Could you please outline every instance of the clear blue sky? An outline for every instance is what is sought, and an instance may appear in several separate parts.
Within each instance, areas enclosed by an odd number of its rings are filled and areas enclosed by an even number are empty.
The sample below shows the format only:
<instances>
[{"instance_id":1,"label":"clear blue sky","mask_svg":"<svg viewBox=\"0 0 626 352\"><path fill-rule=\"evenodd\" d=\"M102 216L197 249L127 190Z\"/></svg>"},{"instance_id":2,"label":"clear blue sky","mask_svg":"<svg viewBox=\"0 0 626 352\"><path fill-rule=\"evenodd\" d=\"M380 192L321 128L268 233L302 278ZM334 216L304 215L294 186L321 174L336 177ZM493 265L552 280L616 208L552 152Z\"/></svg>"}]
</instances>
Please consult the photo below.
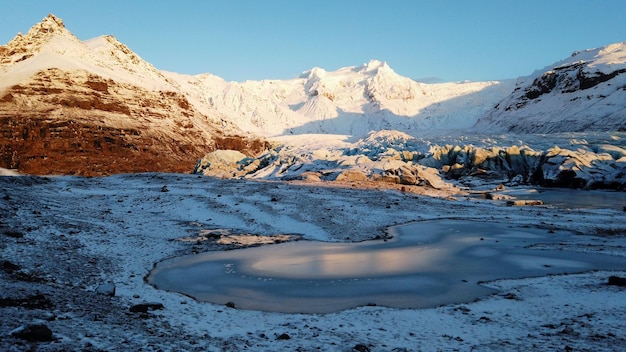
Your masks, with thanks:
<instances>
[{"instance_id":1,"label":"clear blue sky","mask_svg":"<svg viewBox=\"0 0 626 352\"><path fill-rule=\"evenodd\" d=\"M315 66L333 70L343 67L360 65L372 59L386 61L397 73L416 79L436 77L446 81L470 80L477 81L511 78L530 74L535 70L567 57L575 50L597 47L626 40L626 0L389 0L385 1L349 0L234 0L228 1L192 0L161 1L127 0L92 1L82 0L1 0L0 5L0 43L5 44L19 32L24 32L51 12L61 18L69 30L82 40L111 33L138 54L160 69L189 74L212 73L230 81L292 78Z\"/></svg>"}]
</instances>

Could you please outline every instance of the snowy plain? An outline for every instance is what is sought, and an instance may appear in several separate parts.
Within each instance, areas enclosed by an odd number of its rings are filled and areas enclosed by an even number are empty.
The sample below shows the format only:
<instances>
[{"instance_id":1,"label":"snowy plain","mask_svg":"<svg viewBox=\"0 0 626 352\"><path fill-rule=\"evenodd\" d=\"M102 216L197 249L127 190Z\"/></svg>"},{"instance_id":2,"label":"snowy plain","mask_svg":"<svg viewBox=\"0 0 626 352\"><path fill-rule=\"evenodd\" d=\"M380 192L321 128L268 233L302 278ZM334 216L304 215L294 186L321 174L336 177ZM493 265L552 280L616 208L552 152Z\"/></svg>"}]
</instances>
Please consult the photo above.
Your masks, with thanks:
<instances>
[{"instance_id":1,"label":"snowy plain","mask_svg":"<svg viewBox=\"0 0 626 352\"><path fill-rule=\"evenodd\" d=\"M609 275L625 276L626 272L596 272L488 282L484 284L499 291L479 300L425 309L394 309L382 307L362 307L329 314L287 314L241 310L220 305L197 302L180 294L157 290L143 280L155 263L167 258L209 250L231 249L275 239L282 242L284 235L300 235L305 239L329 241L361 241L386 235L388 227L415 221L445 218L468 219L542 228L548 237L551 231L572 231L576 233L568 243L545 243L548 247L625 256L626 213L613 209L568 209L548 207L508 207L504 203L438 192L431 197L423 186L419 193L403 192L397 187L365 189L357 183L321 183L227 180L191 175L165 174L134 174L99 178L8 176L0 177L3 276L1 293L17 300L41 293L49 302L45 306L26 310L8 306L0 308L2 314L0 350L16 351L34 348L38 350L199 350L222 351L259 350L286 351L341 351L528 350L532 351L559 350L618 351L624 346L624 288L606 285ZM55 341L44 343L25 342L9 335L13 330L38 322L44 322L53 332ZM147 302L163 303L164 309L138 313L129 312L131 306ZM115 297L97 294L99 285L115 284Z\"/></svg>"}]
</instances>

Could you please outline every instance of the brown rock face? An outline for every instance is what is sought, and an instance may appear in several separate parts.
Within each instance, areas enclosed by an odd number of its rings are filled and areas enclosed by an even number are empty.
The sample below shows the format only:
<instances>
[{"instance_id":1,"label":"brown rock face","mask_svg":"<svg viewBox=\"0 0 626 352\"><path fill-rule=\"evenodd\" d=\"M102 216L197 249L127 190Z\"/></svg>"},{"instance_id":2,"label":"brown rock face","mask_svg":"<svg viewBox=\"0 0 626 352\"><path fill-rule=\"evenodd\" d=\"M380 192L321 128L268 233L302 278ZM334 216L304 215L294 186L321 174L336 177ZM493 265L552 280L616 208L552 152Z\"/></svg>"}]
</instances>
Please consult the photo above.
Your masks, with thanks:
<instances>
[{"instance_id":1,"label":"brown rock face","mask_svg":"<svg viewBox=\"0 0 626 352\"><path fill-rule=\"evenodd\" d=\"M207 153L216 149L237 149L251 156L267 147L263 140L235 135L226 135L217 123L194 110L184 95L176 92L150 91L132 85L119 83L85 72L66 72L56 69L49 69L37 73L29 82L11 87L8 91L0 93L0 167L14 169L31 174L75 174L88 176L138 172L191 172L197 160Z\"/></svg>"},{"instance_id":2,"label":"brown rock face","mask_svg":"<svg viewBox=\"0 0 626 352\"><path fill-rule=\"evenodd\" d=\"M141 135L141 131L134 129L127 130L77 122L72 120L59 122L42 119L3 117L0 121L1 126L0 157L0 166L31 174L62 174L101 175L117 173L153 171L176 172L187 172L193 168L194 161L192 155L199 152L195 146L177 144L175 140L159 140ZM165 150L169 145L176 146L177 151ZM185 157L185 153L190 153L189 157Z\"/></svg>"}]
</instances>

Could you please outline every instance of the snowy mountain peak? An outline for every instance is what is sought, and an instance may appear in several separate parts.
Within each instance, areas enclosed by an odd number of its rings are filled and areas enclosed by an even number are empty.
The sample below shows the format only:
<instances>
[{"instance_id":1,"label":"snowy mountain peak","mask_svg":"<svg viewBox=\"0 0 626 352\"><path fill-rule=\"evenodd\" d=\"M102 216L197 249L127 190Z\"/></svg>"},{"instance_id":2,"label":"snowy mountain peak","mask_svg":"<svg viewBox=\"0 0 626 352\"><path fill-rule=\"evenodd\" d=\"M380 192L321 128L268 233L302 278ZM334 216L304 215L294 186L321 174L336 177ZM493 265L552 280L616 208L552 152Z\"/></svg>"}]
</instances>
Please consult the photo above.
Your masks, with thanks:
<instances>
[{"instance_id":1,"label":"snowy mountain peak","mask_svg":"<svg viewBox=\"0 0 626 352\"><path fill-rule=\"evenodd\" d=\"M184 91L176 81L141 58L113 36L103 36L82 42L67 30L60 19L50 15L30 29L26 35L18 35L5 46L0 47L0 142L0 167L16 168L31 173L65 173L104 174L112 172L172 170L177 172L191 170L198 156L219 147L255 153L264 147L263 141L254 137L242 137L239 128L202 103L190 92ZM90 159L87 165L81 165L86 158Z\"/></svg>"},{"instance_id":2,"label":"snowy mountain peak","mask_svg":"<svg viewBox=\"0 0 626 352\"><path fill-rule=\"evenodd\" d=\"M84 42L85 45L96 54L99 60L103 61L100 66L103 67L109 67L109 74L102 73L105 76L109 76L118 80L142 85L147 84L154 86L156 89L175 90L174 84L167 78L162 75L162 73L151 64L144 60L124 44L119 41L112 35L104 35Z\"/></svg>"},{"instance_id":3,"label":"snowy mountain peak","mask_svg":"<svg viewBox=\"0 0 626 352\"><path fill-rule=\"evenodd\" d=\"M54 15L50 14L41 21L36 27L38 26L40 32L53 32L57 31L61 29L65 29L65 26L62 20Z\"/></svg>"},{"instance_id":4,"label":"snowy mountain peak","mask_svg":"<svg viewBox=\"0 0 626 352\"><path fill-rule=\"evenodd\" d=\"M596 65L600 64L613 65L625 65L626 61L626 42L622 42L609 45L602 48L598 51L597 59L595 63Z\"/></svg>"},{"instance_id":5,"label":"snowy mountain peak","mask_svg":"<svg viewBox=\"0 0 626 352\"><path fill-rule=\"evenodd\" d=\"M599 48L590 49L574 52L569 59L565 60L567 62L573 62L585 63L590 62L590 66L601 64L613 65L614 64L624 64L626 61L626 42L621 42L612 44Z\"/></svg>"},{"instance_id":6,"label":"snowy mountain peak","mask_svg":"<svg viewBox=\"0 0 626 352\"><path fill-rule=\"evenodd\" d=\"M386 69L391 70L391 69L387 63L383 61L375 60L376 59L372 60L371 60L367 63L363 64L363 70L364 72L368 72L377 71L381 69Z\"/></svg>"},{"instance_id":7,"label":"snowy mountain peak","mask_svg":"<svg viewBox=\"0 0 626 352\"><path fill-rule=\"evenodd\" d=\"M89 45L88 46L95 50L103 52L104 50L108 50L117 54L122 53L129 57L133 61L141 61L141 59L129 48L124 44L119 41L115 36L111 35L105 35L88 41ZM105 49L103 50L96 50L98 49Z\"/></svg>"},{"instance_id":8,"label":"snowy mountain peak","mask_svg":"<svg viewBox=\"0 0 626 352\"><path fill-rule=\"evenodd\" d=\"M42 19L42 21L32 26L24 37L31 40L53 35L72 35L65 27L64 23L61 19L57 17L50 13L48 16ZM22 37L22 35L18 33L17 37Z\"/></svg>"},{"instance_id":9,"label":"snowy mountain peak","mask_svg":"<svg viewBox=\"0 0 626 352\"><path fill-rule=\"evenodd\" d=\"M56 36L67 36L76 39L72 33L68 30L66 28L62 20L50 13L48 16L42 19L42 21L31 27L25 35L19 34L7 45L9 45L26 42L30 42L42 44L46 42L50 38Z\"/></svg>"},{"instance_id":10,"label":"snowy mountain peak","mask_svg":"<svg viewBox=\"0 0 626 352\"><path fill-rule=\"evenodd\" d=\"M62 37L76 42L80 42L71 32L66 29L62 20L51 13L41 21L32 27L25 35L18 33L6 46L0 46L0 64L9 64L23 61L31 57L39 51L45 45L57 37Z\"/></svg>"},{"instance_id":11,"label":"snowy mountain peak","mask_svg":"<svg viewBox=\"0 0 626 352\"><path fill-rule=\"evenodd\" d=\"M318 80L323 77L326 76L327 72L325 69L319 67L315 67L311 69L303 72L302 73L299 77L300 78L309 80Z\"/></svg>"},{"instance_id":12,"label":"snowy mountain peak","mask_svg":"<svg viewBox=\"0 0 626 352\"><path fill-rule=\"evenodd\" d=\"M177 82L198 101L218 111L245 131L266 136L315 133L342 134L361 136L373 130L393 129L411 133L422 133L427 129L468 128L490 107L510 93L514 82L490 82L423 84L398 74L384 61L372 60L361 65L349 66L330 71L318 67L302 72L299 77L291 80L225 82L212 76L188 76L167 74Z\"/></svg>"}]
</instances>

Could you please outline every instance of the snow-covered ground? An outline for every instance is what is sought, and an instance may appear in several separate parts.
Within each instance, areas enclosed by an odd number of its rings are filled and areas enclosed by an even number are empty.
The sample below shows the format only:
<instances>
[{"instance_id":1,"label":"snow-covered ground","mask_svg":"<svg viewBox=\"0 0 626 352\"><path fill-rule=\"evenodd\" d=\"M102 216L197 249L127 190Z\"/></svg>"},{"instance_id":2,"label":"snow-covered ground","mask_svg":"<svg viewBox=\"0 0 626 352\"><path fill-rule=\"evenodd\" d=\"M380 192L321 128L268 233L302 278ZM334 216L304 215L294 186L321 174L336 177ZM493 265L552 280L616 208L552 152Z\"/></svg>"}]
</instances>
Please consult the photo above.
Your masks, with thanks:
<instances>
[{"instance_id":1,"label":"snow-covered ground","mask_svg":"<svg viewBox=\"0 0 626 352\"><path fill-rule=\"evenodd\" d=\"M393 309L382 307L364 307L328 314L284 314L242 310L208 303L200 303L179 294L157 290L143 281L155 262L171 257L209 250L229 249L252 244L279 234L298 234L307 239L330 241L359 241L384 235L389 226L420 220L447 218L477 219L488 222L505 222L515 226L534 226L546 230L546 247L626 255L626 212L612 209L559 209L548 207L509 207L500 202L436 193L439 197L400 191L397 187L363 189L361 183L321 183L226 180L183 174L134 174L100 178L0 176L0 242L2 265L0 271L0 351L96 350L309 351L435 351L569 350L616 351L624 347L624 288L606 285L610 275L626 276L626 272L596 272L489 282L499 293L475 301L425 309ZM10 335L38 323L47 325L54 335L51 342L28 342ZM573 231L577 234L567 243L549 244L550 231ZM131 313L130 307L147 302L163 304L163 309ZM111 288L109 284L115 285L115 296L97 293ZM421 193L430 193L429 188L421 187Z\"/></svg>"}]
</instances>

